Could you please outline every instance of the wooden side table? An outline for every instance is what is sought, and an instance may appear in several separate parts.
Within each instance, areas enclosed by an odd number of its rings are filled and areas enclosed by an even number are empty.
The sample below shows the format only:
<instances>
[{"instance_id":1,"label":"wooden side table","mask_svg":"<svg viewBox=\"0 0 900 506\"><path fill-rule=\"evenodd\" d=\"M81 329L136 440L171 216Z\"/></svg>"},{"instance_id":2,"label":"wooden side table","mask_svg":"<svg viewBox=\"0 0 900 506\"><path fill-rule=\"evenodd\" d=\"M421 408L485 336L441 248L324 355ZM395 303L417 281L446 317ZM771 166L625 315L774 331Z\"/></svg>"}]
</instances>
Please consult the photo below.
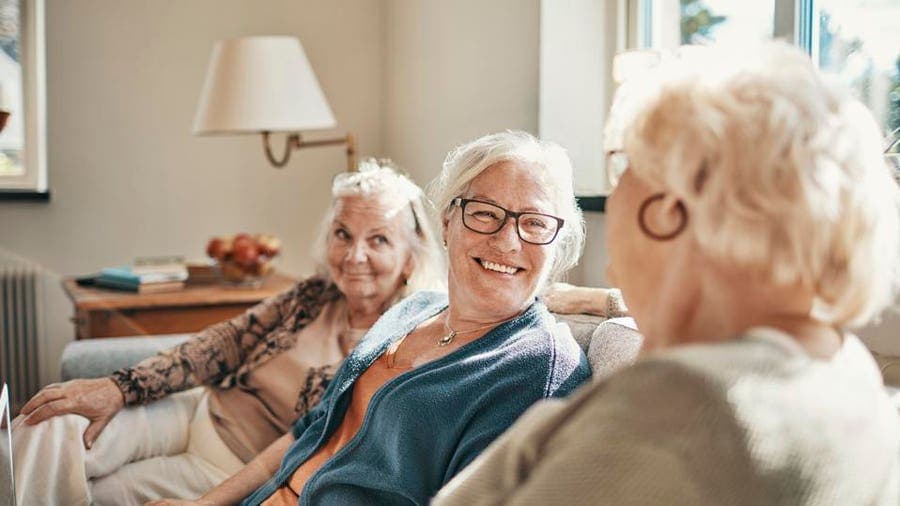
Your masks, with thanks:
<instances>
[{"instance_id":1,"label":"wooden side table","mask_svg":"<svg viewBox=\"0 0 900 506\"><path fill-rule=\"evenodd\" d=\"M75 314L74 318L76 339L197 332L213 324L236 316L262 300L287 290L297 282L292 278L276 272L268 276L260 288L249 289L217 284L188 285L182 290L162 293L140 294L130 292L78 286L73 278L64 278L62 285L74 306Z\"/></svg>"}]
</instances>

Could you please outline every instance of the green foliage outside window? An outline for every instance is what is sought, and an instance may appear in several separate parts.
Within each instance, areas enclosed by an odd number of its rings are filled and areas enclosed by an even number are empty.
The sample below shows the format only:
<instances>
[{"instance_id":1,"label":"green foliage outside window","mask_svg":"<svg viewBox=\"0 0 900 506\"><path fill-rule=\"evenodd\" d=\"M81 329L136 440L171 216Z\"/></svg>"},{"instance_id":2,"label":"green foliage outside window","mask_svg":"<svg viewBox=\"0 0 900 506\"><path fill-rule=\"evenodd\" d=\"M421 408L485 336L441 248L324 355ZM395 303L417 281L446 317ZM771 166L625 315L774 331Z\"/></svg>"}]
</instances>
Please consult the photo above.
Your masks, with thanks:
<instances>
[{"instance_id":1,"label":"green foliage outside window","mask_svg":"<svg viewBox=\"0 0 900 506\"><path fill-rule=\"evenodd\" d=\"M895 68L889 92L889 104L888 127L888 131L893 131L900 128L900 57L898 57L895 63Z\"/></svg>"},{"instance_id":2,"label":"green foliage outside window","mask_svg":"<svg viewBox=\"0 0 900 506\"><path fill-rule=\"evenodd\" d=\"M702 0L680 0L681 12L681 44L692 44L701 43L710 39L715 26L725 21L727 17L713 14Z\"/></svg>"}]
</instances>

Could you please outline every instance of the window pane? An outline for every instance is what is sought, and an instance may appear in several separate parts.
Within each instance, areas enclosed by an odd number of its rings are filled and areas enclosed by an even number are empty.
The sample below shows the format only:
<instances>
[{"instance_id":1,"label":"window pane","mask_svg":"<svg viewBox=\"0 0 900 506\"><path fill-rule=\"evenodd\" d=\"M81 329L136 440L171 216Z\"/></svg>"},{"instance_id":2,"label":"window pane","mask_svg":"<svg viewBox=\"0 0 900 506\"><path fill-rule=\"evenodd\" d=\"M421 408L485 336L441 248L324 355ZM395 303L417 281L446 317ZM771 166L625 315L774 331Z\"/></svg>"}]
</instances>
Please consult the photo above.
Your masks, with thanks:
<instances>
[{"instance_id":1,"label":"window pane","mask_svg":"<svg viewBox=\"0 0 900 506\"><path fill-rule=\"evenodd\" d=\"M774 19L774 0L749 1L745 0L654 0L652 6L652 21L651 34L652 46L658 48L673 48L683 44L705 44L713 42L720 42L732 44L772 38Z\"/></svg>"},{"instance_id":2,"label":"window pane","mask_svg":"<svg viewBox=\"0 0 900 506\"><path fill-rule=\"evenodd\" d=\"M819 33L818 58L820 67L825 71L839 76L872 111L886 133L900 127L900 0L819 0Z\"/></svg>"},{"instance_id":3,"label":"window pane","mask_svg":"<svg viewBox=\"0 0 900 506\"><path fill-rule=\"evenodd\" d=\"M24 174L23 158L24 140L24 110L22 96L22 69L20 61L20 13L18 0L0 0L0 111L9 112L7 123L0 133L0 176L16 176Z\"/></svg>"}]
</instances>

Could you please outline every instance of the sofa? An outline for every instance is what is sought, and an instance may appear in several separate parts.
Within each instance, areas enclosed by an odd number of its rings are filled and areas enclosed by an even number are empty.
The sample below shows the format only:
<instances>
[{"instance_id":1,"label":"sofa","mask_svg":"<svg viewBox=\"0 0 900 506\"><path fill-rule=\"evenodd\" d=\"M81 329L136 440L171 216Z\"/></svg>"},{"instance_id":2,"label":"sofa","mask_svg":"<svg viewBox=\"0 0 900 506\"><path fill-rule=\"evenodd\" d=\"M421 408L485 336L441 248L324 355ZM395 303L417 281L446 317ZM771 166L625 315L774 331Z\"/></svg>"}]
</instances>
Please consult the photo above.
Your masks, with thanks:
<instances>
[{"instance_id":1,"label":"sofa","mask_svg":"<svg viewBox=\"0 0 900 506\"><path fill-rule=\"evenodd\" d=\"M117 369L131 365L157 352L174 346L189 338L191 334L173 334L167 335L103 338L73 341L65 347L61 360L61 379L65 381L76 378L93 378L106 376ZM595 379L602 379L616 370L633 362L636 358L643 340L631 318L618 318L608 319L591 315L567 315L557 314L557 325L566 325L576 341L586 354L593 370Z\"/></svg>"},{"instance_id":2,"label":"sofa","mask_svg":"<svg viewBox=\"0 0 900 506\"><path fill-rule=\"evenodd\" d=\"M168 335L104 338L74 341L66 346L61 359L61 379L65 381L76 378L92 378L106 376L117 369L131 365L159 351L172 347L189 338L189 333ZM592 368L594 381L607 377L616 370L633 362L636 358L643 340L631 318L606 319L598 316L577 314L573 315L556 315L559 324L567 325L573 336L587 356ZM883 374L886 388L900 414L900 357L890 357L873 353Z\"/></svg>"},{"instance_id":3,"label":"sofa","mask_svg":"<svg viewBox=\"0 0 900 506\"><path fill-rule=\"evenodd\" d=\"M81 378L103 377L118 369L135 363L159 351L173 346L189 338L189 334L142 336L119 338L106 338L76 341L66 345L61 362L62 380ZM559 325L565 325L586 354L593 371L593 381L602 380L617 370L634 362L638 356L643 340L631 318L607 319L589 315L556 315ZM888 357L874 354L885 380L885 389L900 413L900 357ZM900 415L896 421L900 426Z\"/></svg>"}]
</instances>

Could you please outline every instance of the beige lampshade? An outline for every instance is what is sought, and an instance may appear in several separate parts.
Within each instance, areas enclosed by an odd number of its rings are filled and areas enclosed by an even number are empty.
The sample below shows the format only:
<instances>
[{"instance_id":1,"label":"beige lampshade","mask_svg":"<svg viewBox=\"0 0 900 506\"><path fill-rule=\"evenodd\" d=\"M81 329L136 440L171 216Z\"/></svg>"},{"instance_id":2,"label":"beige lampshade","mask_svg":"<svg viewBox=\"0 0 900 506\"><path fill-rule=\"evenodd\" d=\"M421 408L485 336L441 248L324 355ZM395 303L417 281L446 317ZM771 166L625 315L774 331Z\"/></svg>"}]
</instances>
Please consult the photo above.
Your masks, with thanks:
<instances>
[{"instance_id":1,"label":"beige lampshade","mask_svg":"<svg viewBox=\"0 0 900 506\"><path fill-rule=\"evenodd\" d=\"M298 38L284 36L258 36L221 40L213 49L194 122L193 134L278 132L333 128L336 122Z\"/></svg>"}]
</instances>

